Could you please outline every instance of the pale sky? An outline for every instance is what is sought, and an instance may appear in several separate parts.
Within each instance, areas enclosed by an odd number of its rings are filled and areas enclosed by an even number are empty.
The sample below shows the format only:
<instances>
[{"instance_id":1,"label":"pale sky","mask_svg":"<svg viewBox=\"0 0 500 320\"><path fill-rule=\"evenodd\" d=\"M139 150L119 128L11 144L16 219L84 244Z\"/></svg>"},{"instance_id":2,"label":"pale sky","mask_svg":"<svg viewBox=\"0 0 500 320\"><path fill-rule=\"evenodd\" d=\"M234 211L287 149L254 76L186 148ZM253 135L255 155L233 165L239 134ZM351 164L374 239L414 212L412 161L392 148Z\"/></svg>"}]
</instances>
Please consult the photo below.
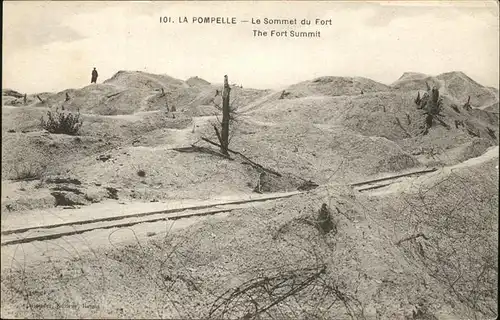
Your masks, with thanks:
<instances>
[{"instance_id":1,"label":"pale sky","mask_svg":"<svg viewBox=\"0 0 500 320\"><path fill-rule=\"evenodd\" d=\"M59 91L89 85L92 67L97 67L100 83L120 70L136 70L167 75L184 80L192 76L198 76L212 82L221 82L224 74L228 75L231 82L254 88L276 88L321 76L364 76L390 85L406 71L419 72L434 75L450 71L462 71L483 85L499 87L499 8L496 0L452 3L441 2L325 2L273 2L269 1L209 2L80 2L73 1L41 2L3 1L3 87L25 92ZM321 38L255 38L252 29L267 30L321 31ZM178 17L185 16L190 20L195 16L237 17L238 25L179 24ZM250 25L239 21L266 18L312 19L311 26ZM332 19L332 26L314 26L315 18ZM175 24L159 24L160 16L171 16Z\"/></svg>"}]
</instances>

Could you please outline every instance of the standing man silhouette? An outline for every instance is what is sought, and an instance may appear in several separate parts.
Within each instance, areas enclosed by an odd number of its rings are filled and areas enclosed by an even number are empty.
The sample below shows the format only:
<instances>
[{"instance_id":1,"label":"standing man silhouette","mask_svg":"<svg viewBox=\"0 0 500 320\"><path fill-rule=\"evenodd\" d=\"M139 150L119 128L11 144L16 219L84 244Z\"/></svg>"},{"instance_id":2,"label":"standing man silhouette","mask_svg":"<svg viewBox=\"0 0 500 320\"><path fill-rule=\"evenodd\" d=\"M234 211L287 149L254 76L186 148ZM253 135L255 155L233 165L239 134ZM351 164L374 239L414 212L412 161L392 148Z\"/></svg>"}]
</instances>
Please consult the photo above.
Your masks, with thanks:
<instances>
[{"instance_id":1,"label":"standing man silhouette","mask_svg":"<svg viewBox=\"0 0 500 320\"><path fill-rule=\"evenodd\" d=\"M91 83L96 83L98 75L98 73L95 67L94 68L92 72Z\"/></svg>"}]
</instances>

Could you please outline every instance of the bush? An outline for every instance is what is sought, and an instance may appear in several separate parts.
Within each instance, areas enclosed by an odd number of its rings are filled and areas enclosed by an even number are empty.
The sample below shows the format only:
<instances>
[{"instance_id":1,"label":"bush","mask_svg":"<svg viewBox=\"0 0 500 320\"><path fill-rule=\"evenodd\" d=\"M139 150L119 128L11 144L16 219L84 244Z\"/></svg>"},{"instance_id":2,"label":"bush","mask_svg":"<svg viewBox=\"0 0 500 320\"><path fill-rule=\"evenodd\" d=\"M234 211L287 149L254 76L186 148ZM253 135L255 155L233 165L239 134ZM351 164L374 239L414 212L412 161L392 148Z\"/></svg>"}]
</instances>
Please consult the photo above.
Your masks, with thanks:
<instances>
[{"instance_id":1,"label":"bush","mask_svg":"<svg viewBox=\"0 0 500 320\"><path fill-rule=\"evenodd\" d=\"M47 118L46 122L42 116L41 120L41 124L44 129L51 133L60 134L77 135L79 130L82 125L82 121L80 118L80 114L79 112L75 114L70 112L60 112L58 108L54 112L48 111L47 114Z\"/></svg>"},{"instance_id":2,"label":"bush","mask_svg":"<svg viewBox=\"0 0 500 320\"><path fill-rule=\"evenodd\" d=\"M145 177L146 174L144 170L139 170L137 173L138 176L141 177Z\"/></svg>"},{"instance_id":3,"label":"bush","mask_svg":"<svg viewBox=\"0 0 500 320\"><path fill-rule=\"evenodd\" d=\"M430 92L429 98L426 102L426 106L425 104L424 107L427 113L433 116L438 115L439 115L442 110L443 107L442 98L440 98L439 90L436 88L432 88Z\"/></svg>"},{"instance_id":4,"label":"bush","mask_svg":"<svg viewBox=\"0 0 500 320\"><path fill-rule=\"evenodd\" d=\"M28 181L37 180L41 179L46 171L46 166L36 164L28 163L19 163L12 169L13 173L11 179L15 181Z\"/></svg>"}]
</instances>

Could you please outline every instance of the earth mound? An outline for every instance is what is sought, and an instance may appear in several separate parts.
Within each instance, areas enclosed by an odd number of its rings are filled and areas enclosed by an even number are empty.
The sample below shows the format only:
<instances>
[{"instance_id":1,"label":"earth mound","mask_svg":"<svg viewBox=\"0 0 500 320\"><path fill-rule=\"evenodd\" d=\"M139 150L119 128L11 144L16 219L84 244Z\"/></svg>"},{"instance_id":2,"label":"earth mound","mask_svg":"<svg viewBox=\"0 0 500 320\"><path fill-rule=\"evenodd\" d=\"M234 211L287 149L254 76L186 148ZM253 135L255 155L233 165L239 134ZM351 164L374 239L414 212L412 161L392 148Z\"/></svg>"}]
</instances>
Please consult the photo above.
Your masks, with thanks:
<instances>
[{"instance_id":1,"label":"earth mound","mask_svg":"<svg viewBox=\"0 0 500 320\"><path fill-rule=\"evenodd\" d=\"M23 105L24 103L24 94L21 93L17 91L10 89L2 89L2 106L16 106ZM33 99L28 94L26 103L27 102L31 103Z\"/></svg>"},{"instance_id":2,"label":"earth mound","mask_svg":"<svg viewBox=\"0 0 500 320\"><path fill-rule=\"evenodd\" d=\"M10 89L2 89L2 96L7 96L16 98L20 98L24 97L24 94L22 94L14 90Z\"/></svg>"},{"instance_id":3,"label":"earth mound","mask_svg":"<svg viewBox=\"0 0 500 320\"><path fill-rule=\"evenodd\" d=\"M137 112L157 111L161 110L165 111L173 109L191 116L198 116L213 115L216 110L216 91L222 91L219 87L212 85L204 80L192 78L191 85L186 82L164 75L156 75L138 71L134 72L120 71L111 78L99 84L92 84L79 89L69 89L53 94L40 94L40 99L31 97L30 101L35 103L30 105L35 107L55 109L56 108L89 114L104 115L131 115ZM233 108L239 108L268 93L266 90L243 89L238 87L233 87L233 96L238 98L231 101ZM197 85L192 85L195 81Z\"/></svg>"},{"instance_id":4,"label":"earth mound","mask_svg":"<svg viewBox=\"0 0 500 320\"><path fill-rule=\"evenodd\" d=\"M371 94L331 97L314 95L298 98L281 99L277 97L268 101L261 106L249 112L257 120L264 123L300 123L303 119L307 119L317 127L326 130L346 130L367 137L382 137L397 144L407 153L418 156L428 162L422 154L428 152L440 153L446 156L439 160L440 164L454 164L468 156L457 153L478 138L482 140L480 145L485 148L498 144L498 116L490 112L473 108L468 109L446 94L442 94L443 108L441 115L442 123L436 122L427 134L424 133L426 114L414 103L419 91L401 91L397 90L390 92L378 92Z\"/></svg>"},{"instance_id":5,"label":"earth mound","mask_svg":"<svg viewBox=\"0 0 500 320\"><path fill-rule=\"evenodd\" d=\"M494 103L484 108L483 110L489 112L497 114L499 113L499 102L495 102L497 103Z\"/></svg>"},{"instance_id":6,"label":"earth mound","mask_svg":"<svg viewBox=\"0 0 500 320\"><path fill-rule=\"evenodd\" d=\"M110 84L121 87L130 88L149 90L152 90L164 88L166 90L171 90L176 89L188 86L182 80L176 79L167 75L160 75L152 74L140 71L119 71L109 79L102 82L105 84Z\"/></svg>"},{"instance_id":7,"label":"earth mound","mask_svg":"<svg viewBox=\"0 0 500 320\"><path fill-rule=\"evenodd\" d=\"M319 96L337 96L356 95L384 91L391 91L390 87L369 79L360 77L344 77L324 76L326 77L321 77L311 80L298 83L287 88L284 92L283 98L297 98L314 95Z\"/></svg>"},{"instance_id":8,"label":"earth mound","mask_svg":"<svg viewBox=\"0 0 500 320\"><path fill-rule=\"evenodd\" d=\"M172 149L199 145L202 136L216 140L213 127L221 119L221 86L211 84L190 86L185 82L168 77L151 75L141 72L119 72L111 80L77 89L68 89L55 94L39 95L43 101L21 108L3 108L4 148L2 174L5 179L16 178L19 164L43 169L50 166L51 171L44 174L70 174L85 182L109 185L119 190L124 197L143 200L173 197L202 197L227 192L252 192L259 178L259 171L240 162L227 162L212 154L196 153L181 153ZM414 104L419 90L396 90L365 78L323 77L289 86L285 98L281 92L234 87L231 91L231 105L236 112L231 128L231 147L265 167L279 172L287 178L277 182L269 191L295 191L298 181L353 183L370 176L393 173L419 168L454 164L478 155L491 146L498 145L498 116L485 110L465 108L446 92L444 85L440 90L443 99L442 124L436 122L425 135L422 130L426 115ZM49 110L57 107L72 111L80 110L84 122L79 137L53 135L40 131L39 120ZM423 75L407 74L403 78L421 78ZM225 181L224 187L213 189L221 181ZM156 86L171 84L172 90ZM136 174L141 170L146 172L145 178Z\"/></svg>"},{"instance_id":9,"label":"earth mound","mask_svg":"<svg viewBox=\"0 0 500 320\"><path fill-rule=\"evenodd\" d=\"M404 72L403 74L397 81L413 80L422 79L428 78L429 76L425 74L416 72Z\"/></svg>"},{"instance_id":10,"label":"earth mound","mask_svg":"<svg viewBox=\"0 0 500 320\"><path fill-rule=\"evenodd\" d=\"M390 86L394 89L408 91L421 90L425 91L427 87L427 83L431 87L437 87L443 95L447 95L458 103L463 105L467 102L470 95L470 103L472 107L479 108L490 105L498 101L498 91L493 88L483 86L478 83L469 77L465 73L458 71L454 71L441 74L437 76L426 76L422 74L415 75L412 73L406 73Z\"/></svg>"},{"instance_id":11,"label":"earth mound","mask_svg":"<svg viewBox=\"0 0 500 320\"><path fill-rule=\"evenodd\" d=\"M194 77L192 77L186 80L186 83L190 86L203 86L210 85L211 83L203 79L196 76Z\"/></svg>"}]
</instances>

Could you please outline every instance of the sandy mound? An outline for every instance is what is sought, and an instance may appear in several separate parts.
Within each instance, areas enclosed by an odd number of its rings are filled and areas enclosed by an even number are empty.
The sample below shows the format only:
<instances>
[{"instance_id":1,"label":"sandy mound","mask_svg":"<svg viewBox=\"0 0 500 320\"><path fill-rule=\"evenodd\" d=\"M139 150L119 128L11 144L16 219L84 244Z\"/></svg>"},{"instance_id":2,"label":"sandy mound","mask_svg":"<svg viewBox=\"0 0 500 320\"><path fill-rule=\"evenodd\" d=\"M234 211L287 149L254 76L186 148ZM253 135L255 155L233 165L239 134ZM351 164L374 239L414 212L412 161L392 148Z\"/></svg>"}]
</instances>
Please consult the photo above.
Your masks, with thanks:
<instances>
[{"instance_id":1,"label":"sandy mound","mask_svg":"<svg viewBox=\"0 0 500 320\"><path fill-rule=\"evenodd\" d=\"M20 104L22 103L22 99L24 96L24 94L22 94L14 90L10 89L2 89L2 105L15 105Z\"/></svg>"},{"instance_id":2,"label":"sandy mound","mask_svg":"<svg viewBox=\"0 0 500 320\"><path fill-rule=\"evenodd\" d=\"M8 132L10 133L15 132L19 132L40 131L40 122L41 117L46 116L47 109L41 108L24 108L22 107L18 108L10 107L12 108L5 107L7 108L2 108L2 138Z\"/></svg>"},{"instance_id":3,"label":"sandy mound","mask_svg":"<svg viewBox=\"0 0 500 320\"><path fill-rule=\"evenodd\" d=\"M16 98L21 98L25 95L23 94L11 89L2 89L2 96L8 96Z\"/></svg>"},{"instance_id":4,"label":"sandy mound","mask_svg":"<svg viewBox=\"0 0 500 320\"><path fill-rule=\"evenodd\" d=\"M24 105L24 94L11 89L2 89L2 106L17 106ZM26 98L26 103L27 105L33 103L36 98L35 96L31 95L27 95Z\"/></svg>"},{"instance_id":5,"label":"sandy mound","mask_svg":"<svg viewBox=\"0 0 500 320\"><path fill-rule=\"evenodd\" d=\"M215 91L221 89L219 85L193 85L168 77L135 72L120 72L104 83L42 96L45 101L29 107L2 107L2 210L18 211L62 205L83 205L108 199L143 201L202 199L252 193L259 181L265 192L292 191L309 179L320 186L304 194L274 202L254 204L233 211L223 219L215 217L174 234L169 231L139 243L113 244L110 231L101 248L92 248L90 255L83 236L71 243L71 250L50 256L50 263L26 264L2 274L2 317L78 317L189 318L237 318L259 314L270 318L317 319L466 319L493 318L497 314L498 190L498 157L490 150L487 156L412 179L403 179L389 187L359 193L347 184L413 169L457 163L479 155L498 142L498 115L481 109L463 109L459 88L471 91L482 89L461 74L451 73L433 78L411 72L402 76L396 90L364 78L324 77L290 86L282 100L280 92L235 88L231 92L232 105L240 111L231 127L230 147L266 168L282 173L282 178L252 167L247 159L232 155L232 161L206 151L193 150L192 144L218 150L199 139L206 136L216 141L213 125L217 124ZM49 134L37 128L41 116L51 108L64 105L68 110L81 109L84 122L79 136ZM421 134L425 116L413 102L424 80L431 79L442 89L444 126L435 123L426 135ZM166 107L176 106L177 112L164 112ZM488 96L475 95L478 101Z\"/></svg>"},{"instance_id":6,"label":"sandy mound","mask_svg":"<svg viewBox=\"0 0 500 320\"><path fill-rule=\"evenodd\" d=\"M167 75L157 75L143 72L139 71L118 71L114 76L107 80L102 83L106 84L110 84L121 87L148 90L152 90L164 88L166 90L172 90L176 89L189 86L181 80L171 77Z\"/></svg>"},{"instance_id":7,"label":"sandy mound","mask_svg":"<svg viewBox=\"0 0 500 320\"><path fill-rule=\"evenodd\" d=\"M497 311L496 271L498 244L498 180L497 163L491 161L472 168L462 168L449 175L440 176L414 193L397 194L378 197L354 193L346 188L331 186L277 202L235 210L222 220L214 217L179 231L168 230L149 239L141 239L134 243L114 244L112 249L94 249L88 254L70 251L62 257L51 257L51 262L2 273L2 306L4 314L13 317L58 317L51 305L68 304L61 317L68 317L75 314L88 318L98 313L100 317L122 317L147 318L151 317L225 319L241 318L246 314L267 316L271 318L318 319L472 319L495 318ZM330 220L330 228L319 222L320 212ZM69 287L74 294L68 295L64 289ZM26 308L27 303L38 307Z\"/></svg>"},{"instance_id":8,"label":"sandy mound","mask_svg":"<svg viewBox=\"0 0 500 320\"><path fill-rule=\"evenodd\" d=\"M462 72L449 72L437 76L436 78L444 81L446 93L459 101L467 101L469 95L471 98L470 102L473 107L480 107L486 105L490 105L491 103L498 102L498 93L496 93L491 88L485 87L476 82Z\"/></svg>"},{"instance_id":9,"label":"sandy mound","mask_svg":"<svg viewBox=\"0 0 500 320\"><path fill-rule=\"evenodd\" d=\"M358 95L364 93L368 93L382 91L390 91L389 87L385 85L366 78L358 77L340 77L327 76L321 77L309 81L305 81L291 86L286 89L284 98L298 98L308 96L333 96Z\"/></svg>"},{"instance_id":10,"label":"sandy mound","mask_svg":"<svg viewBox=\"0 0 500 320\"><path fill-rule=\"evenodd\" d=\"M427 75L422 73L414 72L404 72L402 76L394 83L391 85L393 85L398 82L413 80L424 79L430 77Z\"/></svg>"},{"instance_id":11,"label":"sandy mound","mask_svg":"<svg viewBox=\"0 0 500 320\"><path fill-rule=\"evenodd\" d=\"M425 121L425 115L423 111L418 109L414 101L417 95L417 91L403 92L379 92L355 96L323 97L312 96L295 99L270 100L248 113L255 119L261 122L278 124L285 123L299 123L305 119L321 128L336 130L348 129L366 137L383 137L401 146L405 152L416 155L421 148L434 148L443 152L448 149L461 145L478 137L488 140L490 145L498 144L498 133L495 129L498 125L498 117L486 111L476 109L466 110L453 99L447 96L443 96L443 119L448 129L438 124L433 126L427 135L422 134ZM447 163L456 163L457 159L449 159Z\"/></svg>"},{"instance_id":12,"label":"sandy mound","mask_svg":"<svg viewBox=\"0 0 500 320\"><path fill-rule=\"evenodd\" d=\"M280 122L273 123L259 122L253 117L241 117L235 126L234 133L230 146L266 167L276 170L281 173L288 173L307 180L312 180L321 184L334 181L339 182L354 182L368 174L374 174L380 172L392 172L419 166L418 161L394 143L384 138L363 136L343 127L321 127L310 123ZM198 128L196 132L201 136L214 137L213 128L208 124L202 128Z\"/></svg>"},{"instance_id":13,"label":"sandy mound","mask_svg":"<svg viewBox=\"0 0 500 320\"><path fill-rule=\"evenodd\" d=\"M436 87L439 89L443 89L443 83L434 77L432 76L423 75L418 77L402 77L391 85L392 88L399 90L412 91L416 90L425 91L426 89L426 83L428 83L430 87Z\"/></svg>"},{"instance_id":14,"label":"sandy mound","mask_svg":"<svg viewBox=\"0 0 500 320\"><path fill-rule=\"evenodd\" d=\"M489 105L498 101L498 92L493 88L486 87L479 84L462 72L456 71L452 72L444 73L437 76L426 76L422 74L416 76L412 73L409 75L406 73L397 81L392 84L391 87L396 89L409 91L418 90L426 91L426 83L428 83L431 87L436 86L442 94L447 95L461 105L467 102L469 95L471 98L470 103L472 107L480 107Z\"/></svg>"},{"instance_id":15,"label":"sandy mound","mask_svg":"<svg viewBox=\"0 0 500 320\"><path fill-rule=\"evenodd\" d=\"M495 102L497 103L494 103L482 109L485 111L486 111L497 114L499 113L499 102Z\"/></svg>"},{"instance_id":16,"label":"sandy mound","mask_svg":"<svg viewBox=\"0 0 500 320\"><path fill-rule=\"evenodd\" d=\"M38 179L47 174L61 172L61 167L74 161L79 158L96 154L109 148L109 143L101 139L94 137L76 137L64 135L52 135L41 132L32 132L28 133L8 133L2 136L2 180L9 179L26 179L33 178Z\"/></svg>"},{"instance_id":17,"label":"sandy mound","mask_svg":"<svg viewBox=\"0 0 500 320\"><path fill-rule=\"evenodd\" d=\"M139 109L144 99L148 92L144 90L136 89L121 88L110 84L93 84L80 89L69 89L52 95L43 100L45 102L38 102L35 106L39 107L60 108L71 111L79 111L83 113L107 115L130 114ZM66 95L70 97L66 102Z\"/></svg>"},{"instance_id":18,"label":"sandy mound","mask_svg":"<svg viewBox=\"0 0 500 320\"><path fill-rule=\"evenodd\" d=\"M186 80L186 83L190 86L201 86L210 85L210 82L207 81L203 79L196 76L194 77L192 77Z\"/></svg>"},{"instance_id":19,"label":"sandy mound","mask_svg":"<svg viewBox=\"0 0 500 320\"><path fill-rule=\"evenodd\" d=\"M101 183L118 188L124 198L153 199L175 197L204 197L233 192L252 192L259 179L259 172L238 160L228 162L214 155L199 153L180 153L171 149L177 147L188 147L194 143L210 146L199 140L203 136L216 141L213 128L222 112L215 106L221 102L215 91L223 89L216 85L191 86L165 76L153 76L140 72L120 72L104 84L91 85L80 89L69 89L49 96L33 107L3 108L4 146L2 174L8 179L17 176L16 169L22 162L25 166L52 170L51 174L71 174L88 183ZM230 147L241 152L263 166L282 173L285 178L272 182L271 191L294 191L300 183L309 180L322 184L334 181L352 183L373 175L394 173L424 166L453 164L477 155L498 142L498 116L480 109L466 110L451 97L443 95L443 119L448 128L435 124L426 136L421 134L426 115L413 103L418 91L402 92L363 78L325 77L291 86L293 92L308 95L297 99L290 95L280 100L281 92L232 87L231 104L239 112L232 126ZM81 130L81 139L62 135L48 135L39 131L39 120L49 108L64 105L66 110L80 109L84 121ZM157 90L156 84L171 85L173 90ZM167 108L176 107L176 112L166 113ZM147 172L145 177L137 175L140 170ZM367 91L362 94L356 92L360 87ZM131 88L121 87L132 81ZM21 131L35 131L27 135Z\"/></svg>"},{"instance_id":20,"label":"sandy mound","mask_svg":"<svg viewBox=\"0 0 500 320\"><path fill-rule=\"evenodd\" d=\"M40 96L43 102L33 98L29 101L35 101L34 107L55 108L63 108L70 111L79 111L83 113L103 115L126 115L144 111L153 111L160 110L167 111L167 106L170 110L173 106L178 111L182 111L191 116L213 115L216 91L223 88L206 83L201 79L191 78L200 82L192 86L185 82L165 75L157 75L140 72L131 72L121 71L102 84L93 84L80 89L69 89L53 94L41 94ZM235 109L246 105L268 93L264 90L244 89L237 87L232 90L234 99L230 101ZM17 105L22 101L17 99ZM207 111L207 105L211 110Z\"/></svg>"}]
</instances>

